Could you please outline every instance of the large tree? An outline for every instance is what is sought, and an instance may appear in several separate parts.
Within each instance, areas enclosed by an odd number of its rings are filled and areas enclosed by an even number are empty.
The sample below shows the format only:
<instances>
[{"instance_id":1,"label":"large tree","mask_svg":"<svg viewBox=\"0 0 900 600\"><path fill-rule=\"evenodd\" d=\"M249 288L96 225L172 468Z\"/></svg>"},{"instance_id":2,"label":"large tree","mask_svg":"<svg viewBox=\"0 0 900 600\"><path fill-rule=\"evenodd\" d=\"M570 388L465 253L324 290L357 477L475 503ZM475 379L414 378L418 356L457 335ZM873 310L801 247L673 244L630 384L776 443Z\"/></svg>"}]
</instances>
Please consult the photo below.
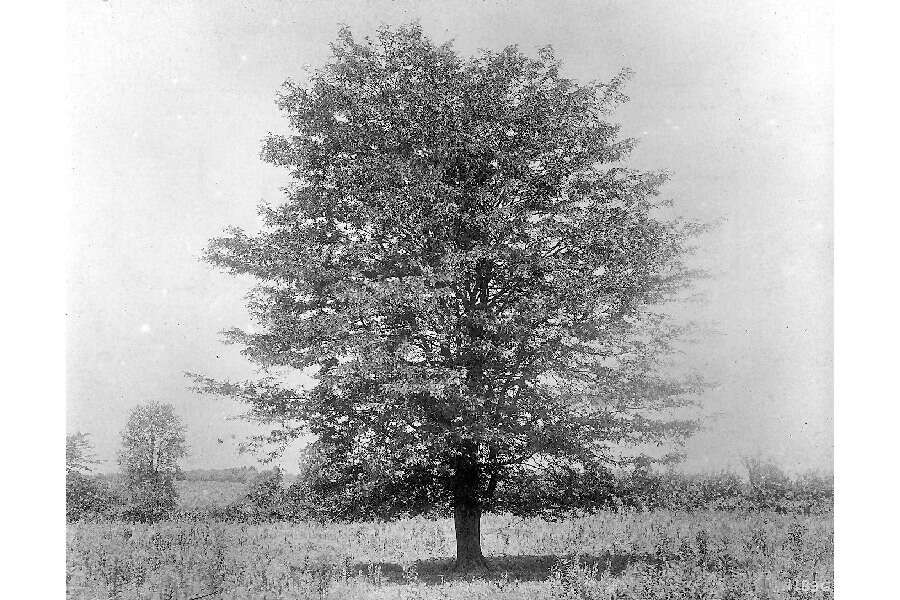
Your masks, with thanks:
<instances>
[{"instance_id":1,"label":"large tree","mask_svg":"<svg viewBox=\"0 0 900 600\"><path fill-rule=\"evenodd\" d=\"M673 378L663 363L680 331L656 307L680 294L691 277L682 260L698 225L662 217L657 193L666 176L627 169L622 162L633 145L609 119L610 110L626 99L621 91L627 71L604 83L581 84L560 75L560 65L548 47L531 59L514 47L461 58L449 44L435 45L415 26L379 30L374 39L355 40L346 28L332 46L333 58L301 85L288 81L277 99L292 128L289 135L268 135L263 160L291 169L283 203L260 207L265 227L253 235L236 228L211 241L204 256L211 264L259 281L248 301L257 331L230 329L225 336L264 371L255 380L225 382L194 375L200 390L246 400L249 418L276 424L266 441L284 444L302 435L314 435L319 472L335 493L362 488L383 504L398 506L444 503L454 509L458 569L481 567L480 518L484 509L529 510L520 500L525 482L541 477L578 479L627 458L624 447L683 440L696 425L668 411L689 404L701 385L697 378ZM305 388L287 383L291 370L314 372L314 385Z\"/></svg>"}]
</instances>

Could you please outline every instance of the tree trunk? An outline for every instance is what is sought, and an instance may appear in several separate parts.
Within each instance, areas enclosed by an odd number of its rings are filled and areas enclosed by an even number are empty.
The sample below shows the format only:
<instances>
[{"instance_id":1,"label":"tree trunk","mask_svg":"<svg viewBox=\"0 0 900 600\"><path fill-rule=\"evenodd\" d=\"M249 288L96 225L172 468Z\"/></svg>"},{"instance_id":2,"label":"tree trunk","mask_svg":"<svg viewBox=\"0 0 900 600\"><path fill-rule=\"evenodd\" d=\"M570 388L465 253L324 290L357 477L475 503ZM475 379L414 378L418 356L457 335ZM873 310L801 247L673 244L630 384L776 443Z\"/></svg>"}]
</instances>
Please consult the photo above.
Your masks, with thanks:
<instances>
[{"instance_id":1,"label":"tree trunk","mask_svg":"<svg viewBox=\"0 0 900 600\"><path fill-rule=\"evenodd\" d=\"M481 549L481 531L480 527L481 509L477 505L465 502L457 502L454 508L454 519L457 555L454 571L465 572L487 570L487 565Z\"/></svg>"},{"instance_id":2,"label":"tree trunk","mask_svg":"<svg viewBox=\"0 0 900 600\"><path fill-rule=\"evenodd\" d=\"M453 494L454 506L454 520L457 550L457 557L454 570L460 572L482 571L488 568L481 549L481 532L480 528L481 510L480 488L481 478L481 468L477 456L477 448L471 442L462 446L457 457Z\"/></svg>"}]
</instances>

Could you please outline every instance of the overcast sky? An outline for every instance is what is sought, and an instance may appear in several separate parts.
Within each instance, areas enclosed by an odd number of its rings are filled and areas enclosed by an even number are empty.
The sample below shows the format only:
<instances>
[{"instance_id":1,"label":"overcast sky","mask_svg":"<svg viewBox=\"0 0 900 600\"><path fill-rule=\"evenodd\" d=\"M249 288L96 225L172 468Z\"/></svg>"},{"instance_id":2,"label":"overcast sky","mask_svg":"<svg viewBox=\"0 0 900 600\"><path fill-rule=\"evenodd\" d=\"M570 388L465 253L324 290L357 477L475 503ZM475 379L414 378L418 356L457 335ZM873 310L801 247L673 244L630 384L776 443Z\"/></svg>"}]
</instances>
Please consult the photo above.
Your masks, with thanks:
<instances>
[{"instance_id":1,"label":"overcast sky","mask_svg":"<svg viewBox=\"0 0 900 600\"><path fill-rule=\"evenodd\" d=\"M630 163L638 168L667 169L674 175L664 190L682 215L725 223L706 238L698 261L717 273L704 287L708 302L684 310L692 317L717 324L721 334L702 341L689 353L693 366L721 384L703 398L711 418L707 430L689 443L686 469L737 467L742 455L763 453L791 469L832 468L831 292L832 219L831 214L832 101L829 8L817 2L333 2L163 2L113 0L69 3L74 185L69 232L67 362L67 430L90 432L110 470L130 408L151 399L172 403L186 422L191 453L186 468L223 467L256 462L235 449L250 425L225 419L241 412L239 405L190 393L183 370L236 379L253 373L236 351L217 342L221 328L249 325L243 298L249 284L215 271L197 259L206 241L231 224L255 229L257 203L278 200L287 174L259 161L260 141L268 131L284 131L285 123L272 100L281 83L289 77L302 81L305 66L326 62L340 23L347 23L359 38L382 25L418 20L436 42L451 39L462 54L514 44L529 53L551 43L569 75L582 80L612 77L624 65L636 72L626 91L633 99L615 114L626 134L641 139ZM282 464L293 470L293 453Z\"/></svg>"}]
</instances>

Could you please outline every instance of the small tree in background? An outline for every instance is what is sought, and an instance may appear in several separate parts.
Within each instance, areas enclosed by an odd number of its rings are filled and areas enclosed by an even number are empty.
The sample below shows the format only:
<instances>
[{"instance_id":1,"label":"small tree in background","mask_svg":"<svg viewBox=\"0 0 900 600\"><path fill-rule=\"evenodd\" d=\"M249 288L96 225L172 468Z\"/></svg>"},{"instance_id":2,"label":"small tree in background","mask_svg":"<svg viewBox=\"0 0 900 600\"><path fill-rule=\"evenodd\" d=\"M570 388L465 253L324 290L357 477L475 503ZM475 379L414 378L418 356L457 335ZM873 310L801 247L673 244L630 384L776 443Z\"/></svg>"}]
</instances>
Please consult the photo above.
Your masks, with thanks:
<instances>
[{"instance_id":1,"label":"small tree in background","mask_svg":"<svg viewBox=\"0 0 900 600\"><path fill-rule=\"evenodd\" d=\"M101 515L111 510L119 500L108 483L91 476L92 467L100 462L95 458L93 446L89 438L89 434L78 432L66 436L66 518L70 521L84 517Z\"/></svg>"},{"instance_id":2,"label":"small tree in background","mask_svg":"<svg viewBox=\"0 0 900 600\"><path fill-rule=\"evenodd\" d=\"M756 456L747 456L742 459L742 463L747 471L749 484L749 492L748 497L755 507L761 509L771 509L783 511L785 502L792 499L792 482L788 476L773 459Z\"/></svg>"},{"instance_id":3,"label":"small tree in background","mask_svg":"<svg viewBox=\"0 0 900 600\"><path fill-rule=\"evenodd\" d=\"M166 517L176 507L177 493L174 482L180 468L177 462L188 454L182 421L174 412L173 405L151 402L133 408L122 435L122 447L120 451L118 462L124 476L129 501L124 517L142 521L155 521Z\"/></svg>"},{"instance_id":4,"label":"small tree in background","mask_svg":"<svg viewBox=\"0 0 900 600\"><path fill-rule=\"evenodd\" d=\"M697 377L676 377L665 362L682 332L657 307L677 297L694 275L681 261L702 226L665 217L657 193L666 176L624 167L632 143L608 117L622 100L626 71L605 82L581 84L563 76L549 47L532 59L513 47L461 58L449 44L434 45L416 25L379 31L374 40L356 41L346 28L333 46L333 60L311 75L308 87L288 82L278 100L291 125L291 135L270 135L263 151L264 160L289 169L293 180L282 205L261 208L266 227L256 235L235 228L210 243L205 259L230 272L259 280L248 307L259 326L257 333L232 328L227 335L266 375L255 381L222 382L195 375L199 390L247 401L252 419L277 425L266 441L282 445L311 432L317 439L317 491L324 501L355 498L388 515L440 505L453 509L459 569L481 568L480 517L486 509L530 513L580 499L562 486L545 486L565 493L538 507L521 493L525 482L604 478L608 465L630 460L626 448L683 441L697 424L670 411L691 404L703 385ZM280 374L313 368L317 383L309 390L295 389Z\"/></svg>"},{"instance_id":5,"label":"small tree in background","mask_svg":"<svg viewBox=\"0 0 900 600\"><path fill-rule=\"evenodd\" d=\"M84 474L92 471L92 466L99 463L95 456L93 449L93 445L89 439L89 434L80 432L77 432L66 436L66 474L79 473Z\"/></svg>"}]
</instances>

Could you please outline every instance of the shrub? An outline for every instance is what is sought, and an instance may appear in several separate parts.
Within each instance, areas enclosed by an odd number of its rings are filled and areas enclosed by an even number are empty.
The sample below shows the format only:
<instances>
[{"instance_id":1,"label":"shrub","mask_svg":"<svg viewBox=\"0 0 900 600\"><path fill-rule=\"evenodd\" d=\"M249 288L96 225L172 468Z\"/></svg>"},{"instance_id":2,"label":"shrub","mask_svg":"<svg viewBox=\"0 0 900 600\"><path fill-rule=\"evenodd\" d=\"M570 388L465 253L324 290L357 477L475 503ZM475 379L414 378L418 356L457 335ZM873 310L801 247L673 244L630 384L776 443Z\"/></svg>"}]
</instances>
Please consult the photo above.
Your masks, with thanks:
<instances>
[{"instance_id":1,"label":"shrub","mask_svg":"<svg viewBox=\"0 0 900 600\"><path fill-rule=\"evenodd\" d=\"M233 520L255 522L262 522L281 519L285 510L285 491L283 487L283 473L278 467L272 470L260 473L250 485L248 492L241 498L231 503L224 509L223 516L228 520Z\"/></svg>"},{"instance_id":2,"label":"shrub","mask_svg":"<svg viewBox=\"0 0 900 600\"><path fill-rule=\"evenodd\" d=\"M159 474L131 478L127 485L127 502L122 511L121 518L131 521L142 522L154 522L164 520L171 517L175 510L177 503L177 492L172 474Z\"/></svg>"},{"instance_id":3,"label":"shrub","mask_svg":"<svg viewBox=\"0 0 900 600\"><path fill-rule=\"evenodd\" d=\"M749 486L747 497L753 507L760 510L771 509L781 512L787 512L794 495L790 478L773 462L756 458L745 458L743 462L748 472Z\"/></svg>"},{"instance_id":4,"label":"shrub","mask_svg":"<svg viewBox=\"0 0 900 600\"><path fill-rule=\"evenodd\" d=\"M582 495L581 507L588 511L600 509L681 510L773 510L778 512L811 514L831 511L833 504L833 478L815 473L807 473L791 478L773 462L754 458L744 460L748 475L746 480L730 470L704 474L686 474L671 470L659 474L643 464L631 471L621 471L605 479L579 479L576 483L587 488L576 491L570 488L566 493ZM555 486L551 484L543 492L545 497ZM531 497L541 498L542 494L531 490Z\"/></svg>"},{"instance_id":5,"label":"shrub","mask_svg":"<svg viewBox=\"0 0 900 600\"><path fill-rule=\"evenodd\" d=\"M117 507L122 505L121 495L109 482L75 471L69 471L66 476L66 521L73 521L86 518L96 519L111 516L116 512Z\"/></svg>"}]
</instances>

